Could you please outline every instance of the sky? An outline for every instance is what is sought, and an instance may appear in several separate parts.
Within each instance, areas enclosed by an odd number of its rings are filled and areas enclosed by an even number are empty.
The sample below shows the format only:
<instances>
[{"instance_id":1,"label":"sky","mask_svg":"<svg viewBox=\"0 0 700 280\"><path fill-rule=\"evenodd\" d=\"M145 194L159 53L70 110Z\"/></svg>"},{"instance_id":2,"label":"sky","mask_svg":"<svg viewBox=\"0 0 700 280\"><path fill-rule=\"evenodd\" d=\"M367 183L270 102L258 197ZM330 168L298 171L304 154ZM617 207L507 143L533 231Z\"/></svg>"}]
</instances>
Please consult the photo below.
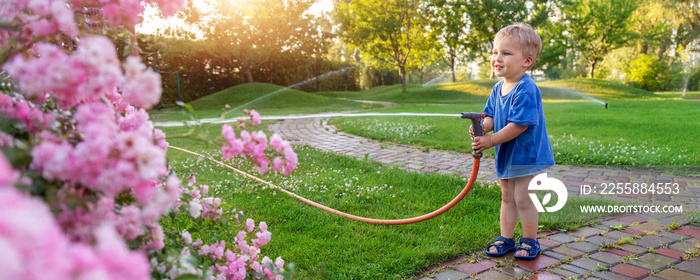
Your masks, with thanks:
<instances>
[{"instance_id":1,"label":"sky","mask_svg":"<svg viewBox=\"0 0 700 280\"><path fill-rule=\"evenodd\" d=\"M147 7L144 13L144 20L142 24L137 25L136 30L138 33L149 34L154 34L158 28L164 28L168 23L178 25L185 26L180 21L172 20L166 20L154 19L149 15L156 14L156 11L151 7ZM333 8L333 0L316 0L318 1L309 8L309 13L315 14L319 14L323 12L330 12Z\"/></svg>"},{"instance_id":2,"label":"sky","mask_svg":"<svg viewBox=\"0 0 700 280\"><path fill-rule=\"evenodd\" d=\"M313 4L309 10L310 13L314 13L318 14L321 12L329 12L332 10L333 6L333 1L331 0L317 0L317 1L314 5Z\"/></svg>"}]
</instances>

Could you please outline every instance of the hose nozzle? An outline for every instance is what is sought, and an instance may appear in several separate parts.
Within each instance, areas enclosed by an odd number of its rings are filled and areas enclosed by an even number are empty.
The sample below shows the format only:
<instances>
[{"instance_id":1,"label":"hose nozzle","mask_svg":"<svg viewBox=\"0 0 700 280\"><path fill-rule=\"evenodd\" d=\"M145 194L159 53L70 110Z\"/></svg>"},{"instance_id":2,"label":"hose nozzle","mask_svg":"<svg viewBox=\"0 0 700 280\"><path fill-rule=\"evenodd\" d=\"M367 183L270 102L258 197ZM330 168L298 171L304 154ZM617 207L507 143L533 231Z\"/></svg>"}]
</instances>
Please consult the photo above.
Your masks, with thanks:
<instances>
[{"instance_id":1,"label":"hose nozzle","mask_svg":"<svg viewBox=\"0 0 700 280\"><path fill-rule=\"evenodd\" d=\"M461 113L461 118L470 119L472 122L472 128L474 132L474 136L482 136L484 135L482 123L484 118L485 118L485 114L481 113L473 112L465 112ZM476 151L472 152L472 156L475 158L481 158L483 154L480 152L474 152Z\"/></svg>"}]
</instances>

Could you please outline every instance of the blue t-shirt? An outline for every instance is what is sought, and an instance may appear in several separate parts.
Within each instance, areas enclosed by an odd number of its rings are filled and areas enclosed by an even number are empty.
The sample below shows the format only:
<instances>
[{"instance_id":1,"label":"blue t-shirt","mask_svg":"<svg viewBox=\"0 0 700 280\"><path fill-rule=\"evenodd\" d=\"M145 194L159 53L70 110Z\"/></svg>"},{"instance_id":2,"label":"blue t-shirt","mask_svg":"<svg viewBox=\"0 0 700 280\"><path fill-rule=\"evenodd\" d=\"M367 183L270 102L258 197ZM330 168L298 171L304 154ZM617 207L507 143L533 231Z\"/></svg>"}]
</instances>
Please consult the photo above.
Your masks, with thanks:
<instances>
[{"instance_id":1,"label":"blue t-shirt","mask_svg":"<svg viewBox=\"0 0 700 280\"><path fill-rule=\"evenodd\" d=\"M494 133L498 132L511 122L517 125L528 125L528 129L512 140L495 146L495 161L498 177L503 179L536 174L548 167L554 165L552 148L548 137L542 105L541 91L530 76L525 74L508 94L501 96L501 88L504 81L499 81L494 87L484 109L484 114L493 118L494 124Z\"/></svg>"}]
</instances>

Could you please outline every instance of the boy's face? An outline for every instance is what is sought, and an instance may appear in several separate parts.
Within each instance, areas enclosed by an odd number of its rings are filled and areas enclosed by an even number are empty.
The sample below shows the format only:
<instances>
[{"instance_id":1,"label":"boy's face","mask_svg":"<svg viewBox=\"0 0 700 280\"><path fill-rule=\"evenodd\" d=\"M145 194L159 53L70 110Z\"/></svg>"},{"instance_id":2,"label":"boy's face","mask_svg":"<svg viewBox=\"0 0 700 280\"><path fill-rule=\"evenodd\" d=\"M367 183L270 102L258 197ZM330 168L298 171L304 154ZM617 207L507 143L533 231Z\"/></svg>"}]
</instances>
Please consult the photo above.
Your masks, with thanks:
<instances>
[{"instance_id":1,"label":"boy's face","mask_svg":"<svg viewBox=\"0 0 700 280\"><path fill-rule=\"evenodd\" d=\"M524 54L520 43L515 39L504 37L494 40L494 48L492 53L491 64L496 76L502 77L507 81L515 80L516 81L522 77L532 64L532 57L526 56Z\"/></svg>"}]
</instances>

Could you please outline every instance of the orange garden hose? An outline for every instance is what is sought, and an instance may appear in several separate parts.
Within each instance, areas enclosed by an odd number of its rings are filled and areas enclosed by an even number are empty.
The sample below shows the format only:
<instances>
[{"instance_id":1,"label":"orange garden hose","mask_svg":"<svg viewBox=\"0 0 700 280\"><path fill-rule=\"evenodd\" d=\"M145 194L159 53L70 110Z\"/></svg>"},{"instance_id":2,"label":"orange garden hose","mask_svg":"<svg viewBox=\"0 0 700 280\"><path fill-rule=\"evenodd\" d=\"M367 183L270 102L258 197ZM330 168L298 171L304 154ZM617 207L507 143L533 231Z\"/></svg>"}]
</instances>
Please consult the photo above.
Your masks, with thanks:
<instances>
[{"instance_id":1,"label":"orange garden hose","mask_svg":"<svg viewBox=\"0 0 700 280\"><path fill-rule=\"evenodd\" d=\"M470 191L475 183L479 168L480 162L480 158L474 158L474 163L470 177L467 184L457 197L442 207L430 213L420 216L411 218L390 220L382 219L375 219L357 216L340 211L320 204L293 193L269 182L263 180L250 174L235 168L227 164L207 156L202 155L179 147L169 146L169 148L191 154L199 157L208 159L218 164L234 171L257 182L263 183L287 194L310 205L335 214L351 219L367 223L376 224L395 225L416 223L433 218L446 212L460 202Z\"/></svg>"}]
</instances>

